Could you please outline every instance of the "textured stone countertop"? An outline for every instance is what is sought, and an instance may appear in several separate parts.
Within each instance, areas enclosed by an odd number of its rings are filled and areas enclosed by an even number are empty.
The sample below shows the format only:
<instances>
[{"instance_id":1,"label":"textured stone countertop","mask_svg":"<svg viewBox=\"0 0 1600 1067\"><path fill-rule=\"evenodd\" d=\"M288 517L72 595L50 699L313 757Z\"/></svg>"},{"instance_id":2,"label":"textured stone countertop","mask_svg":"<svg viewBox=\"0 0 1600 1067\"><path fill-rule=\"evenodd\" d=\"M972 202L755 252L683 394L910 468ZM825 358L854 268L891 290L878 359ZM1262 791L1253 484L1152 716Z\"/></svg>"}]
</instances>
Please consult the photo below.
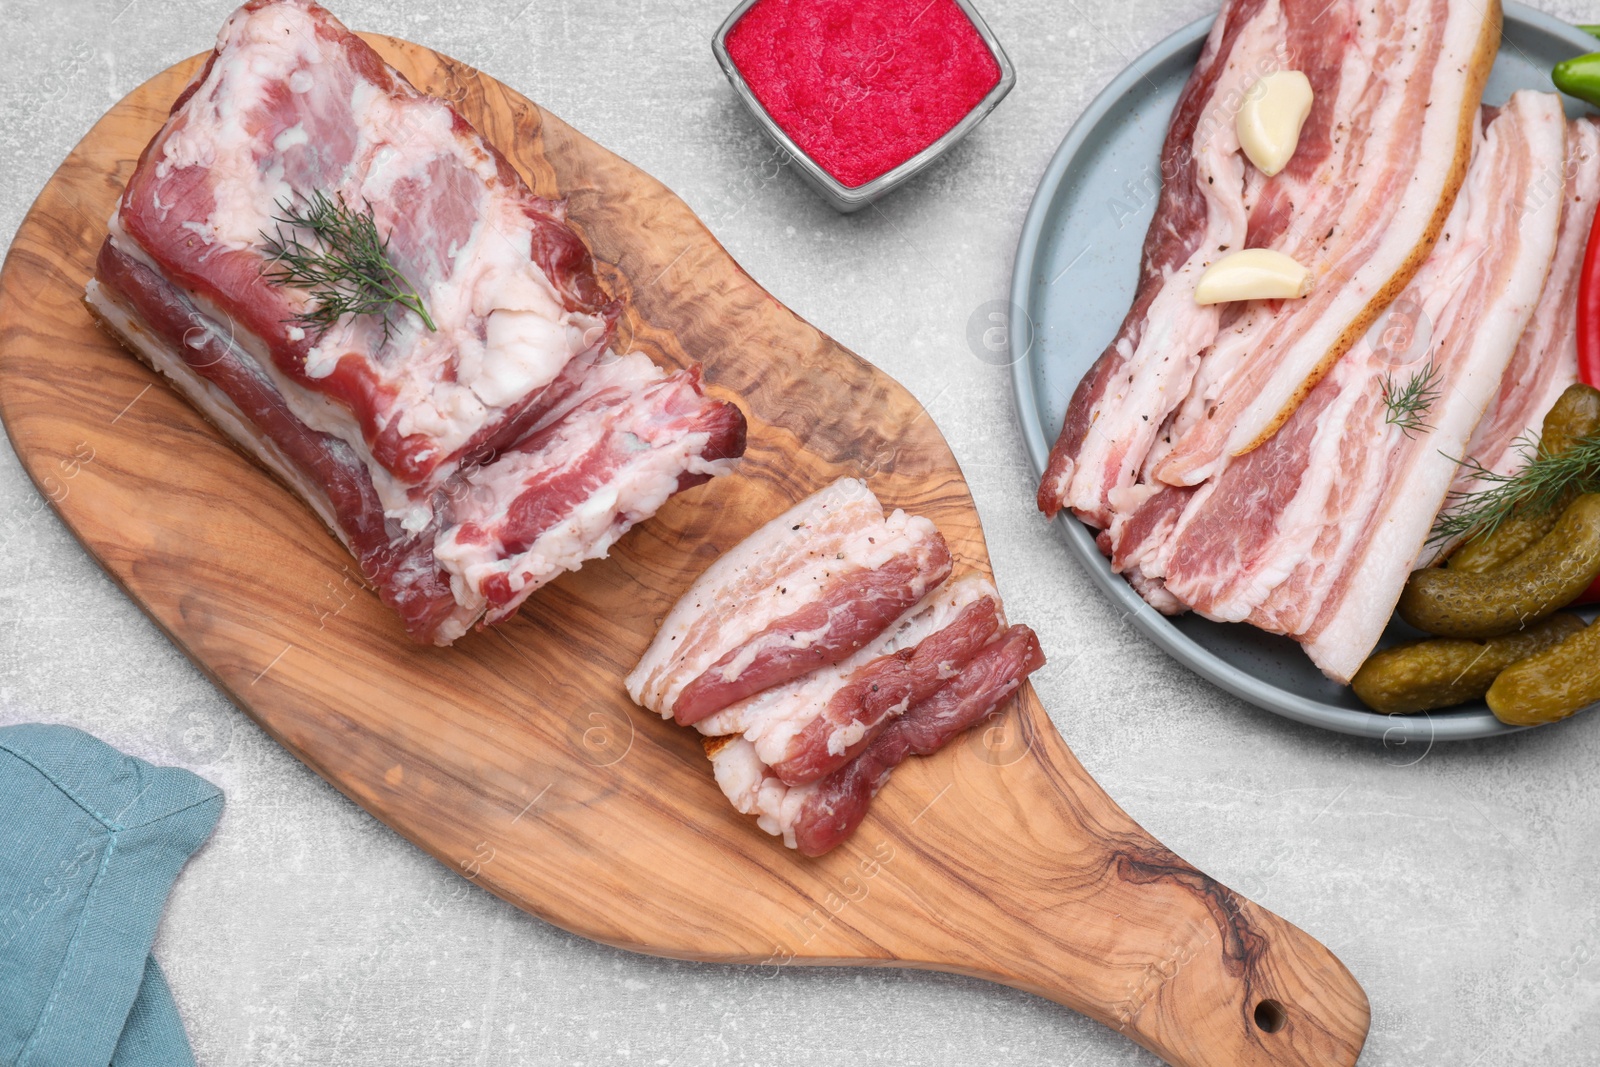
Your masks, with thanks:
<instances>
[{"instance_id":1,"label":"textured stone countertop","mask_svg":"<svg viewBox=\"0 0 1600 1067\"><path fill-rule=\"evenodd\" d=\"M1489 742L1405 749L1323 733L1259 712L1203 682L1126 627L1038 514L1005 370L975 357L966 340L970 317L1007 291L1016 239L1032 193L1054 148L1095 93L1137 54L1216 5L1213 0L978 0L1019 71L1017 89L952 157L872 210L841 218L784 169L717 69L707 43L734 0L514 0L502 3L340 1L335 12L354 27L415 39L485 69L664 181L691 205L749 273L794 310L907 385L937 419L973 485L1009 614L1032 625L1068 669L1043 672L1042 700L1088 770L1138 821L1185 858L1318 937L1343 959L1370 995L1374 1020L1363 1063L1381 1067L1600 1064L1600 718ZM1112 1031L1033 996L963 978L913 972L710 967L637 956L577 939L471 887L334 791L231 706L95 565L39 498L7 445L0 446L0 503L7 563L0 584L0 723L39 720L77 725L138 756L191 768L225 789L228 805L214 837L180 877L157 946L202 1065L577 1064L1155 1064L1155 1059ZM230 0L1 0L0 244L7 242L52 170L101 113L146 77L208 46ZM1540 0L1554 15L1600 23L1598 0Z\"/></svg>"}]
</instances>

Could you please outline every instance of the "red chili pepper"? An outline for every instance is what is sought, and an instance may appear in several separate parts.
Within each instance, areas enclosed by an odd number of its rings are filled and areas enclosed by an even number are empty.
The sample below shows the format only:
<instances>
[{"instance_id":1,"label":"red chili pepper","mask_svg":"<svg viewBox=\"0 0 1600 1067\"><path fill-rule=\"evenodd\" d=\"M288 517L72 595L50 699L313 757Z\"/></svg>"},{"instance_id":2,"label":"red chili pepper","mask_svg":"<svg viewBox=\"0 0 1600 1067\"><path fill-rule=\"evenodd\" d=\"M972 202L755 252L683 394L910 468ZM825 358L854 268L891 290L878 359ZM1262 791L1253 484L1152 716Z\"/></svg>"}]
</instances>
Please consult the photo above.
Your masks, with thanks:
<instances>
[{"instance_id":1,"label":"red chili pepper","mask_svg":"<svg viewBox=\"0 0 1600 1067\"><path fill-rule=\"evenodd\" d=\"M1579 368L1580 377L1585 384L1600 388L1600 215L1597 215L1587 243L1578 298L1578 328L1577 333ZM1600 603L1600 579L1578 600L1578 604Z\"/></svg>"},{"instance_id":2,"label":"red chili pepper","mask_svg":"<svg viewBox=\"0 0 1600 1067\"><path fill-rule=\"evenodd\" d=\"M1597 215L1588 240L1579 291L1577 337L1580 375L1585 384L1600 388L1600 214Z\"/></svg>"}]
</instances>

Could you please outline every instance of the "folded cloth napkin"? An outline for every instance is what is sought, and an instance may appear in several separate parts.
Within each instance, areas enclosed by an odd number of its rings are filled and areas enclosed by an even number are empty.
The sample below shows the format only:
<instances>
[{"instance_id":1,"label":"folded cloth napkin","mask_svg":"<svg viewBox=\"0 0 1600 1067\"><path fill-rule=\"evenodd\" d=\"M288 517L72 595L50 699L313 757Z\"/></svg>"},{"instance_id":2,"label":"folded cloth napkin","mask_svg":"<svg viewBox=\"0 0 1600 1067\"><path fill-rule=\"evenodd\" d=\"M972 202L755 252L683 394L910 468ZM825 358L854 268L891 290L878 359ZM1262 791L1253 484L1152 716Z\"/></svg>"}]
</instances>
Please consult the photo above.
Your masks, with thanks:
<instances>
[{"instance_id":1,"label":"folded cloth napkin","mask_svg":"<svg viewBox=\"0 0 1600 1067\"><path fill-rule=\"evenodd\" d=\"M0 1065L7 1067L192 1067L194 1060L171 994L150 952L170 888L186 860L209 836L222 810L222 792L204 780L182 769L156 767L121 753L80 730L60 726L29 724L0 728Z\"/></svg>"}]
</instances>

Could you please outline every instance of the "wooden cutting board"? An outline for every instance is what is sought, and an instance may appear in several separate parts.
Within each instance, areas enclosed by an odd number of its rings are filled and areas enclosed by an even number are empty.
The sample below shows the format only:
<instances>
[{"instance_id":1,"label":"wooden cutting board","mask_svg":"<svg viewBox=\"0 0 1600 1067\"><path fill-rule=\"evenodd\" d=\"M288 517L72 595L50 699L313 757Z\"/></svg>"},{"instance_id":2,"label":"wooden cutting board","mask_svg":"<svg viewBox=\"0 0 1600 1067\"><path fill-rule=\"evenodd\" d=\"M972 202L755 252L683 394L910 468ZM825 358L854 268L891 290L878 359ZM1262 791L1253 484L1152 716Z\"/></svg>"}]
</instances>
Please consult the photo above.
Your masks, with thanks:
<instances>
[{"instance_id":1,"label":"wooden cutting board","mask_svg":"<svg viewBox=\"0 0 1600 1067\"><path fill-rule=\"evenodd\" d=\"M1143 831L1085 773L1026 686L1008 714L935 756L901 766L853 840L818 861L797 856L731 810L716 787L696 735L633 708L620 685L667 608L705 566L767 518L841 475L865 475L882 500L936 521L962 566L989 572L988 556L968 485L936 426L902 387L788 311L745 274L681 200L659 183L496 81L418 45L375 35L370 42L421 88L452 101L547 197L565 197L611 288L629 302L622 338L666 365L703 361L713 393L737 400L750 418L749 450L737 474L681 495L599 561L541 591L514 622L443 650L413 646L314 516L95 326L80 299L115 198L200 57L157 75L110 110L60 167L21 226L0 277L0 413L28 473L94 558L228 696L288 750L404 837L487 890L572 932L633 951L726 963L917 966L979 976L1040 994L1102 1021L1180 1067L1355 1063L1370 1015L1361 987L1322 944L1189 866Z\"/></svg>"}]
</instances>

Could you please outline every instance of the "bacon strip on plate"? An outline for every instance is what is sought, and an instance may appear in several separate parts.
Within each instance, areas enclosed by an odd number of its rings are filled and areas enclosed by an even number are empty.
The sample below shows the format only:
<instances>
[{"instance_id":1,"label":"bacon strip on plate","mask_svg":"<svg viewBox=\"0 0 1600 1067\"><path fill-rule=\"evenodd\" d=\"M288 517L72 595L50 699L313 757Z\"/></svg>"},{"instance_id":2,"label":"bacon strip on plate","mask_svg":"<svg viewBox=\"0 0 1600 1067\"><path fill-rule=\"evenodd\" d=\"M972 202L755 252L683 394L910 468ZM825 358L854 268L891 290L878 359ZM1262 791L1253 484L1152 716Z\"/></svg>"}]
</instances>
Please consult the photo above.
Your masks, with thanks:
<instances>
[{"instance_id":1,"label":"bacon strip on plate","mask_svg":"<svg viewBox=\"0 0 1600 1067\"><path fill-rule=\"evenodd\" d=\"M1111 490L1132 484L1166 416L1185 396L1203 350L1213 341L1218 325L1218 307L1197 305L1192 297L1200 276L1216 257L1243 246L1249 214L1244 198L1245 168L1231 117L1256 77L1280 67L1286 15L1273 0L1236 0L1223 7L1174 112L1161 155L1161 194L1143 247L1138 291L1117 336L1075 390L1039 492L1037 505L1049 516L1065 505L1101 527L1108 522Z\"/></svg>"},{"instance_id":2,"label":"bacon strip on plate","mask_svg":"<svg viewBox=\"0 0 1600 1067\"><path fill-rule=\"evenodd\" d=\"M1474 434L1468 454L1474 463L1459 475L1451 496L1464 495L1473 491L1478 469L1506 475L1516 471L1526 460L1520 443L1540 438L1544 418L1567 388L1579 381L1577 358L1577 305L1583 258L1600 199L1600 119L1588 117L1569 121L1565 196L1555 257L1540 300L1513 357L1491 409ZM1530 207L1558 195L1551 185L1530 191Z\"/></svg>"},{"instance_id":3,"label":"bacon strip on plate","mask_svg":"<svg viewBox=\"0 0 1600 1067\"><path fill-rule=\"evenodd\" d=\"M1328 110L1324 134L1332 143L1323 160L1296 159L1265 186L1252 214L1248 246L1273 248L1310 267L1317 287L1304 300L1254 302L1219 334L1169 432L1174 445L1152 468L1155 480L1193 486L1216 471L1221 461L1264 444L1406 287L1439 238L1467 170L1482 91L1499 45L1501 22L1498 0L1354 0L1334 8L1305 40L1313 50L1342 49L1339 79L1317 94Z\"/></svg>"},{"instance_id":4,"label":"bacon strip on plate","mask_svg":"<svg viewBox=\"0 0 1600 1067\"><path fill-rule=\"evenodd\" d=\"M1137 295L1120 332L1074 392L1039 492L1037 505L1049 516L1065 505L1102 530L1164 484L1195 485L1214 471L1218 460L1262 443L1410 280L1436 239L1465 172L1479 97L1499 43L1500 11L1491 0L1231 0L1224 6L1173 118L1161 160L1163 191L1147 235ZM1257 77L1281 69L1301 70L1312 83L1315 101L1294 158L1282 172L1269 179L1243 161L1232 127L1240 104ZM1264 302L1222 312L1194 304L1199 275L1215 258L1244 247L1272 247L1312 267L1318 288L1305 300Z\"/></svg>"},{"instance_id":5,"label":"bacon strip on plate","mask_svg":"<svg viewBox=\"0 0 1600 1067\"><path fill-rule=\"evenodd\" d=\"M1242 621L1301 640L1315 663L1333 678L1346 682L1373 649L1426 542L1473 432L1492 402L1540 297L1557 244L1562 196L1529 199L1532 191L1553 181L1561 187L1567 129L1558 97L1520 91L1503 110L1486 112L1470 174L1437 246L1400 301L1414 308L1427 338L1400 355L1381 345L1361 344L1341 360L1267 445L1228 462L1221 473L1194 491L1157 494L1146 506L1160 509L1157 517L1130 519L1123 533L1155 529L1135 553L1122 549L1120 559L1161 582L1165 594L1215 620ZM1432 396L1409 427L1395 417L1386 398L1422 375Z\"/></svg>"}]
</instances>

